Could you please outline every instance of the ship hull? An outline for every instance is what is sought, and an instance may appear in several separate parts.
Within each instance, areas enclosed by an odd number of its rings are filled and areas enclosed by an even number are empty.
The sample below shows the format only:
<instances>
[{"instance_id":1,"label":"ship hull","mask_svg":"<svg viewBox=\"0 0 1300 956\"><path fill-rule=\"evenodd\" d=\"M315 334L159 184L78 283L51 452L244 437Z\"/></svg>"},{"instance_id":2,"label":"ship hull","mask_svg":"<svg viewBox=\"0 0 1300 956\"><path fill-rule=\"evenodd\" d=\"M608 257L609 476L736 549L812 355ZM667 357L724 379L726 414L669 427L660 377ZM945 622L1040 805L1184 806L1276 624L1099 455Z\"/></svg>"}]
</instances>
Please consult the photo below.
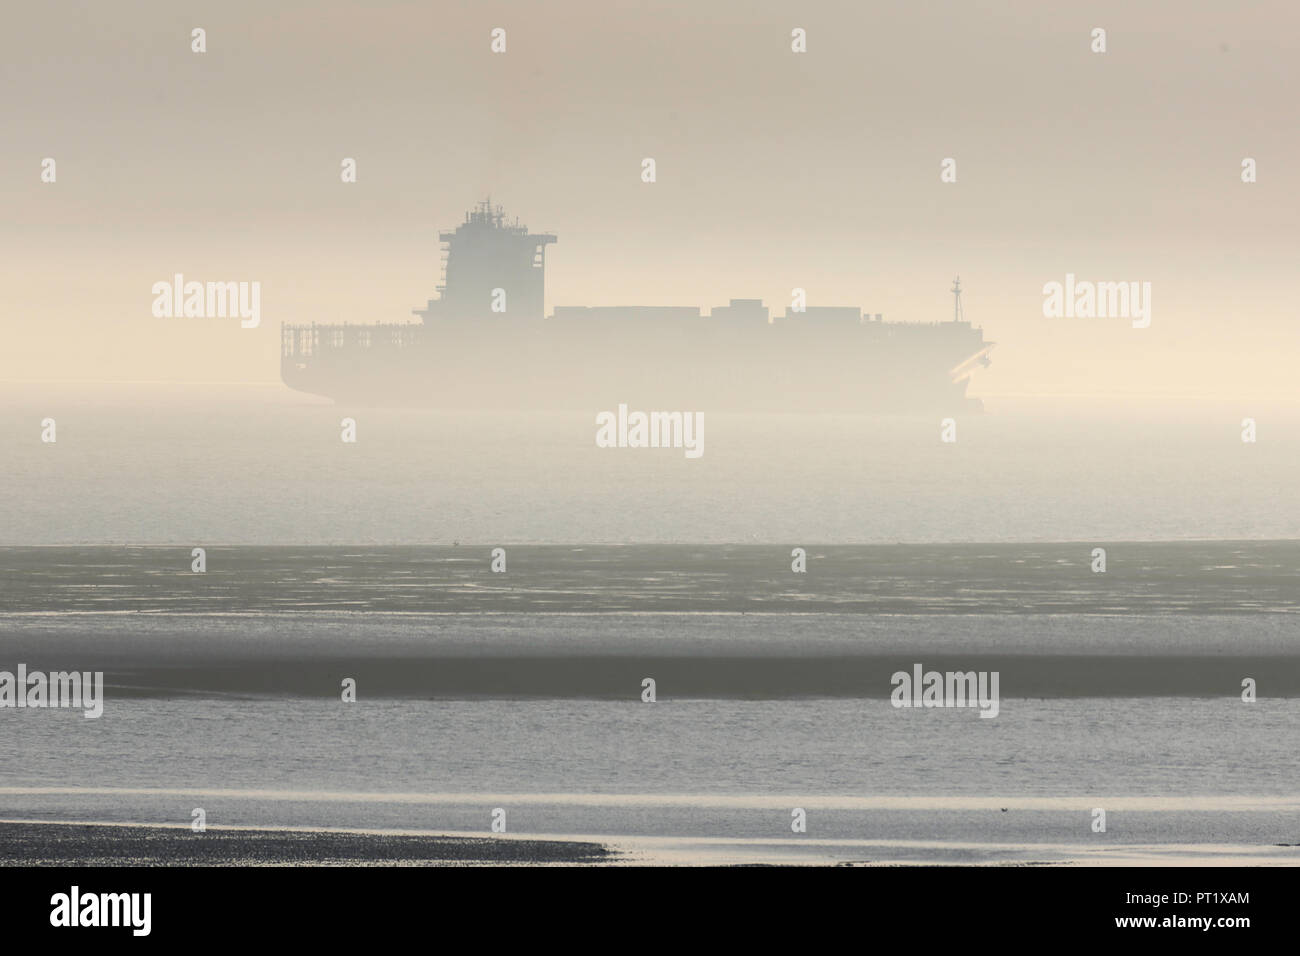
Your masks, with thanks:
<instances>
[{"instance_id":1,"label":"ship hull","mask_svg":"<svg viewBox=\"0 0 1300 956\"><path fill-rule=\"evenodd\" d=\"M741 328L706 318L641 327L633 321L567 322L562 321L446 323L398 327L401 334L372 333L356 340L366 327L301 327L282 355L282 378L290 387L354 407L412 406L454 409L577 409L595 412L621 404L648 409L844 413L867 412L956 414L978 409L978 400L967 398L964 370L991 347L966 323L923 325L864 323L838 328L808 328L790 323Z\"/></svg>"}]
</instances>

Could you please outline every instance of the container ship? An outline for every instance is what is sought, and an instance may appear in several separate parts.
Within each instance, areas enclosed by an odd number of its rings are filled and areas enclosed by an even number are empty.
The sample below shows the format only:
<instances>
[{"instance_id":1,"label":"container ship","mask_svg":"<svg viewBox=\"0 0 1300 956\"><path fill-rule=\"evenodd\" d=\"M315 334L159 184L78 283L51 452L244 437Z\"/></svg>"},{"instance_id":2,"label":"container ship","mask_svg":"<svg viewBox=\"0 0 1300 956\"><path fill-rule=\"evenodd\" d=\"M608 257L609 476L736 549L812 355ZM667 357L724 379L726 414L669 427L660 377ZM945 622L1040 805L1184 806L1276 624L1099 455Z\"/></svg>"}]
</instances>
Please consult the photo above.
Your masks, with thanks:
<instances>
[{"instance_id":1,"label":"container ship","mask_svg":"<svg viewBox=\"0 0 1300 956\"><path fill-rule=\"evenodd\" d=\"M960 280L954 282L953 320L923 323L886 321L854 307L807 306L776 316L759 299L734 299L705 313L698 307L614 306L556 306L548 317L544 310L545 250L557 236L533 233L489 201L480 202L452 232L441 232L443 282L423 308L412 310L419 320L395 323L283 324L281 328L281 376L288 387L354 406L419 406L452 409L607 409L623 402L635 407L725 411L943 413L978 411L981 403L965 394L973 372L988 364L992 344L962 316Z\"/></svg>"}]
</instances>

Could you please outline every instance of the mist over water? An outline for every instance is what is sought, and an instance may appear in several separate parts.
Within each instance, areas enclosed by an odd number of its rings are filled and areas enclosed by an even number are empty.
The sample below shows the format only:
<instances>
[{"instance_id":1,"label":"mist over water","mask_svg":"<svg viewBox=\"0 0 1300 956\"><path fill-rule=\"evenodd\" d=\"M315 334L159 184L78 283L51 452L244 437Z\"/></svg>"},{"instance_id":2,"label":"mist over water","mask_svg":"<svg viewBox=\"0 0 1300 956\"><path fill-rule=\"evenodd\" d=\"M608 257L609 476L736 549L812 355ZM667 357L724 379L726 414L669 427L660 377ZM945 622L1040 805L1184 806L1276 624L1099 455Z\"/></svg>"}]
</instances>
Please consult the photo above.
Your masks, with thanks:
<instances>
[{"instance_id":1,"label":"mist over water","mask_svg":"<svg viewBox=\"0 0 1300 956\"><path fill-rule=\"evenodd\" d=\"M704 410L704 456L688 461L681 450L596 448L596 408L563 412L450 412L342 407L272 386L38 386L0 385L9 413L0 420L0 439L7 451L8 493L0 503L0 543L8 545L83 544L246 544L807 543L990 542L1300 538L1300 509L1294 506L1300 467L1300 408L1289 406L1178 400L986 399L987 413L957 417L957 442L941 443L938 416L742 415ZM40 421L48 416L58 420L58 444L40 443ZM340 441L340 420L357 420L357 443ZM1256 418L1260 440L1241 442L1241 421Z\"/></svg>"}]
</instances>

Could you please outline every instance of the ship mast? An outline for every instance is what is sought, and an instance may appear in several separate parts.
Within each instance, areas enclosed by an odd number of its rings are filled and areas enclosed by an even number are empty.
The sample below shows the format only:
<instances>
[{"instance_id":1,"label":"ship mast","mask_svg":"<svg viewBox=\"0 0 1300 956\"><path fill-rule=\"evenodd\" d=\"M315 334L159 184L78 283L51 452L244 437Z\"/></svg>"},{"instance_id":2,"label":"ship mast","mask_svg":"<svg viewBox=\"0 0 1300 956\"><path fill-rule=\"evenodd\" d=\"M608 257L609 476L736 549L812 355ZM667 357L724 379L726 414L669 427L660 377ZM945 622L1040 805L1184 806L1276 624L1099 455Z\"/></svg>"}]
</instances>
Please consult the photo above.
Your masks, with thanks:
<instances>
[{"instance_id":1,"label":"ship mast","mask_svg":"<svg viewBox=\"0 0 1300 956\"><path fill-rule=\"evenodd\" d=\"M960 296L961 292L960 285L960 276L955 279L952 291L954 295L954 323L961 321L963 316L962 313Z\"/></svg>"}]
</instances>

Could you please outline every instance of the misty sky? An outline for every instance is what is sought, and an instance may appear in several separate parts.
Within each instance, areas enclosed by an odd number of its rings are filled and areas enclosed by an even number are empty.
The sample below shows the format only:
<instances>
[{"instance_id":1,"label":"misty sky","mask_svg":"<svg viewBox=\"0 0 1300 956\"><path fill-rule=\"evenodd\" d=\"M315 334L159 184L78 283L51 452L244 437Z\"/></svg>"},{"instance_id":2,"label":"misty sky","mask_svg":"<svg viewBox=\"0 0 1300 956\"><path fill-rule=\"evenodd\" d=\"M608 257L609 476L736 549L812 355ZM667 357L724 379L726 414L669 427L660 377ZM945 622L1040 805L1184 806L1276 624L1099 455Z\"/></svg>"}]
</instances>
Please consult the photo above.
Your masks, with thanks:
<instances>
[{"instance_id":1,"label":"misty sky","mask_svg":"<svg viewBox=\"0 0 1300 956\"><path fill-rule=\"evenodd\" d=\"M276 381L279 322L400 321L435 293L439 232L488 192L533 229L560 235L548 252L548 311L556 305L647 304L716 306L733 297L761 297L783 312L792 286L807 288L810 304L853 304L896 321L950 318L952 276L962 274L967 315L1000 345L971 394L1191 394L1295 397L1293 361L1300 349L1295 283L1300 250L1299 8L1294 3L790 2L284 2L16 4L0 37L4 132L0 160L0 306L7 347L0 352L0 381ZM150 286L178 271L190 279L262 282L262 327L249 332L233 320L154 318ZM1136 331L1123 319L1044 319L1042 286L1069 271L1084 279L1152 282L1152 327ZM490 29L507 29L508 53L489 52ZM358 183L340 183L342 158L358 159ZM1108 53L1090 52L1090 30L1107 28ZM807 29L808 53L790 52L792 28ZM957 159L958 182L940 183L942 158ZM1242 158L1257 159L1259 182L1241 183ZM42 158L56 158L58 183L40 182ZM206 29L208 53L191 53L191 28ZM655 157L659 182L641 183L640 163Z\"/></svg>"}]
</instances>

